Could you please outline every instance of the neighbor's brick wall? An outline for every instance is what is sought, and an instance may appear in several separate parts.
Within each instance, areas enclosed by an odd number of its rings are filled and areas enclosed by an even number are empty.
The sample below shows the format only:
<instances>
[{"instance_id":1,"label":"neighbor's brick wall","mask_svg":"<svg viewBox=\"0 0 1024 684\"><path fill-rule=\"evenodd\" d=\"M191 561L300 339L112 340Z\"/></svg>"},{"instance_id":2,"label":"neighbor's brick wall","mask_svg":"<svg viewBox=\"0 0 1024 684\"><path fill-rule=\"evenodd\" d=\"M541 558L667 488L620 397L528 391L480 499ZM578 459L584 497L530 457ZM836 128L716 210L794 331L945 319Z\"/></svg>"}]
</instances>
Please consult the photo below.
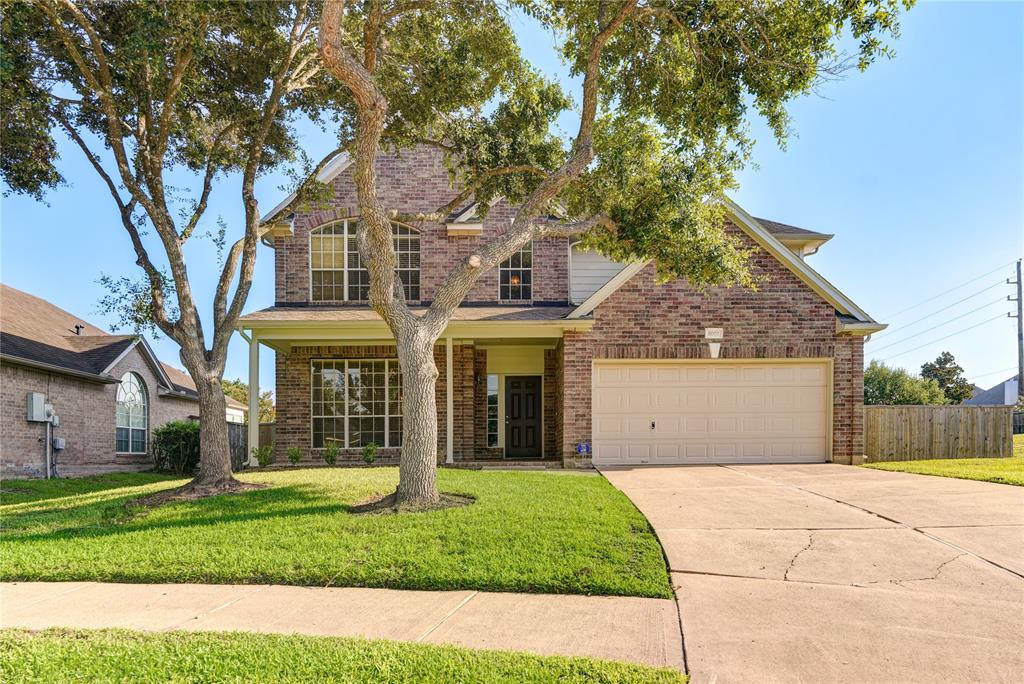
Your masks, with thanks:
<instances>
[{"instance_id":1,"label":"neighbor's brick wall","mask_svg":"<svg viewBox=\"0 0 1024 684\"><path fill-rule=\"evenodd\" d=\"M587 465L590 459L577 460L575 456L576 443L591 440L591 376L593 359L650 359L709 358L704 332L705 327L721 327L725 329L721 358L834 358L834 382L833 457L836 462L849 463L861 455L863 436L863 337L836 338L835 309L763 249L753 257L753 271L768 278L754 291L742 288L715 288L702 295L681 280L657 285L653 266L642 271L596 309L594 329L585 333L566 331L562 364L565 409L561 442L563 458L567 465ZM752 241L734 228L732 232L752 247Z\"/></svg>"},{"instance_id":2,"label":"neighbor's brick wall","mask_svg":"<svg viewBox=\"0 0 1024 684\"><path fill-rule=\"evenodd\" d=\"M0 369L0 419L0 477L41 477L45 475L45 424L26 422L26 396L28 392L43 392L59 417L60 424L53 432L53 436L66 439L66 449L56 455L57 471L60 476L78 476L105 472L145 470L152 466L148 455L120 455L115 453L116 403L116 384L99 384L56 373L50 373L5 363ZM172 420L189 418L198 414L198 403L190 400L157 396L157 377L136 348L114 367L109 374L118 378L128 371L134 371L142 377L148 393L150 430Z\"/></svg>"},{"instance_id":3,"label":"neighbor's brick wall","mask_svg":"<svg viewBox=\"0 0 1024 684\"><path fill-rule=\"evenodd\" d=\"M405 213L434 211L455 196L439 150L427 147L419 147L396 154L383 154L378 162L379 196L385 207ZM294 236L275 238L275 298L278 303L306 303L310 301L309 280L309 231L334 220L358 215L356 194L350 169L333 181L334 195L328 208L296 212ZM508 230L515 209L502 201L490 209L480 237L448 237L445 224L425 223L413 226L421 231L421 299L428 302L452 268L488 240ZM568 248L566 238L555 238L534 241L533 300L539 302L565 302L568 298ZM494 302L498 300L498 272L494 268L481 276L467 297L467 302Z\"/></svg>"},{"instance_id":4,"label":"neighbor's brick wall","mask_svg":"<svg viewBox=\"0 0 1024 684\"><path fill-rule=\"evenodd\" d=\"M313 359L395 359L397 354L394 346L307 346L293 348L290 353L278 352L276 367L276 387L275 462L285 463L287 448L294 446L302 450L302 463L322 463L322 449L312 449L312 435L310 370ZM474 398L474 368L477 352L473 345L453 345L453 410L455 417L453 429L454 459L471 461L476 455L476 408ZM438 414L438 436L437 445L438 463L443 463L446 455L446 354L444 345L437 345L434 351L434 360L439 373L435 394ZM397 463L400 449L396 448L381 448L377 459L383 463ZM361 460L361 448L342 449L340 460L355 463Z\"/></svg>"}]
</instances>

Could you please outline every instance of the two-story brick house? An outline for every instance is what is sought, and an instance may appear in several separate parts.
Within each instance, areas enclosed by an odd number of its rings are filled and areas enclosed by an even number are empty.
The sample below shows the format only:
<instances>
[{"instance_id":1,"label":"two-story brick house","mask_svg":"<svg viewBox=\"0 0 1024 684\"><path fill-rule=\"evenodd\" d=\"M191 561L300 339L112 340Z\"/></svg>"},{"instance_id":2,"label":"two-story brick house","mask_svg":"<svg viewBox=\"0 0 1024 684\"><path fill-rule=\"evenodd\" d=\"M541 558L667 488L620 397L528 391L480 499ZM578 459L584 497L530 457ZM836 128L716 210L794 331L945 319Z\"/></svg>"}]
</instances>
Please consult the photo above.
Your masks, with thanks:
<instances>
[{"instance_id":1,"label":"two-story brick house","mask_svg":"<svg viewBox=\"0 0 1024 684\"><path fill-rule=\"evenodd\" d=\"M730 203L730 230L758 250L752 266L767 279L755 290L722 287L700 294L681 281L657 285L652 264L617 264L559 238L537 240L477 282L435 348L438 370L439 462L519 461L529 459L564 465L811 461L858 462L862 451L864 337L883 328L811 268L804 259L832 237L755 218ZM383 459L397 459L402 438L401 377L390 330L366 303L368 276L355 248L356 194L347 160L339 159L320 173L335 191L329 207L304 211L288 198L266 215L267 241L275 250L276 306L246 315L238 325L250 342L250 385L258 384L258 344L276 349L276 459L294 445L311 461L331 442L343 448L343 459L357 459L361 445L376 441ZM507 229L515 208L498 201L481 221L472 206L442 222L395 226L395 242L406 296L413 308L425 308L452 266L483 241ZM456 195L437 151L419 148L379 159L380 195L385 206L407 213L432 211Z\"/></svg>"}]
</instances>

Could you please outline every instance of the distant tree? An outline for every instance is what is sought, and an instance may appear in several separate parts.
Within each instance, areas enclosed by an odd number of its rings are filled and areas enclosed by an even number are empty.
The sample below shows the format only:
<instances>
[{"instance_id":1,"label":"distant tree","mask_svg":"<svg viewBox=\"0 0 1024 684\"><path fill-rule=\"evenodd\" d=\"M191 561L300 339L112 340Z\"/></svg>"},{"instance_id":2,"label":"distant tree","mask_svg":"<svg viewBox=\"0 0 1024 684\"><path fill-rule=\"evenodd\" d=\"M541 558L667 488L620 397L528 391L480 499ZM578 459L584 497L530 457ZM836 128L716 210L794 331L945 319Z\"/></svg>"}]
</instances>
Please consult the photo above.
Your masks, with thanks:
<instances>
[{"instance_id":1,"label":"distant tree","mask_svg":"<svg viewBox=\"0 0 1024 684\"><path fill-rule=\"evenodd\" d=\"M222 381L222 387L224 394L248 406L249 398L249 388L248 384L239 379L231 380L226 379ZM260 393L259 400L259 423L265 423L274 422L276 415L272 390L267 390Z\"/></svg>"},{"instance_id":2,"label":"distant tree","mask_svg":"<svg viewBox=\"0 0 1024 684\"><path fill-rule=\"evenodd\" d=\"M964 369L957 364L951 352L944 351L934 361L923 364L921 368L921 378L935 380L942 389L949 403L959 404L972 396L974 391L973 386L964 375Z\"/></svg>"},{"instance_id":3,"label":"distant tree","mask_svg":"<svg viewBox=\"0 0 1024 684\"><path fill-rule=\"evenodd\" d=\"M864 389L865 405L912 405L945 404L949 403L937 381L912 375L906 369L890 367L878 361L872 361L864 372Z\"/></svg>"}]
</instances>

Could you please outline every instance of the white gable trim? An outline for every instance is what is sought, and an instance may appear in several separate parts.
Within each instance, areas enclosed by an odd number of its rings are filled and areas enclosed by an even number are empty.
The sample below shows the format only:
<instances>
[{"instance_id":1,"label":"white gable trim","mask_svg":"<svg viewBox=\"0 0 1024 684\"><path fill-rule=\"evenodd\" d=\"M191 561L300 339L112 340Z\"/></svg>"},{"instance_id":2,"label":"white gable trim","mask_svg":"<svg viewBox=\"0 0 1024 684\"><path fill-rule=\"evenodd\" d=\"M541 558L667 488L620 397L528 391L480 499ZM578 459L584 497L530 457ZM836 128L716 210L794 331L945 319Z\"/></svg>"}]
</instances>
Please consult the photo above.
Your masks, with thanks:
<instances>
[{"instance_id":1,"label":"white gable trim","mask_svg":"<svg viewBox=\"0 0 1024 684\"><path fill-rule=\"evenodd\" d=\"M103 374L110 374L113 368L123 360L134 349L138 346L141 350L143 357L147 360L149 364L161 383L167 388L173 391L175 386L164 370L155 354L144 337L139 336L103 370Z\"/></svg>"},{"instance_id":2,"label":"white gable trim","mask_svg":"<svg viewBox=\"0 0 1024 684\"><path fill-rule=\"evenodd\" d=\"M731 199L726 199L723 204L730 216L739 227L823 298L830 303L841 313L853 316L861 321L875 323L874 319L794 253Z\"/></svg>"},{"instance_id":3,"label":"white gable trim","mask_svg":"<svg viewBox=\"0 0 1024 684\"><path fill-rule=\"evenodd\" d=\"M856 317L859 321L871 325L872 333L885 327L877 322L845 295L807 264L762 225L734 202L726 198L723 205L730 217L741 229L772 255L840 313ZM579 318L590 313L650 262L631 264L618 273L566 318Z\"/></svg>"},{"instance_id":4,"label":"white gable trim","mask_svg":"<svg viewBox=\"0 0 1024 684\"><path fill-rule=\"evenodd\" d=\"M336 156L322 168L316 177L317 182L326 184L332 181L350 166L353 160L348 153L341 153ZM297 194L293 192L261 218L261 223L266 224L270 222L282 212L286 209L295 201Z\"/></svg>"}]
</instances>

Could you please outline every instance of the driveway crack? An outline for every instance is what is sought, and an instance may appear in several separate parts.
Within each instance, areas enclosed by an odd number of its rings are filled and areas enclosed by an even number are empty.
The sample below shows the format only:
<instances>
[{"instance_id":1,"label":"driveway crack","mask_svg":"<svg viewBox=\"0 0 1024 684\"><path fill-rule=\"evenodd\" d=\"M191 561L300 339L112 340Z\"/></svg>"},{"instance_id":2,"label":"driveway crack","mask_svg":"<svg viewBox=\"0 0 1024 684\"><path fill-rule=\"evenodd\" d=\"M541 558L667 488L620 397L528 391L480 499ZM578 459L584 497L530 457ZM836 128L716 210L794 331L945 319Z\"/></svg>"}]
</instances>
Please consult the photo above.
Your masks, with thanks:
<instances>
[{"instance_id":1,"label":"driveway crack","mask_svg":"<svg viewBox=\"0 0 1024 684\"><path fill-rule=\"evenodd\" d=\"M808 541L806 545L794 554L783 576L783 581L789 581L789 575L793 568L798 558L805 552L809 550L814 543L815 531L809 529L808 534Z\"/></svg>"}]
</instances>

